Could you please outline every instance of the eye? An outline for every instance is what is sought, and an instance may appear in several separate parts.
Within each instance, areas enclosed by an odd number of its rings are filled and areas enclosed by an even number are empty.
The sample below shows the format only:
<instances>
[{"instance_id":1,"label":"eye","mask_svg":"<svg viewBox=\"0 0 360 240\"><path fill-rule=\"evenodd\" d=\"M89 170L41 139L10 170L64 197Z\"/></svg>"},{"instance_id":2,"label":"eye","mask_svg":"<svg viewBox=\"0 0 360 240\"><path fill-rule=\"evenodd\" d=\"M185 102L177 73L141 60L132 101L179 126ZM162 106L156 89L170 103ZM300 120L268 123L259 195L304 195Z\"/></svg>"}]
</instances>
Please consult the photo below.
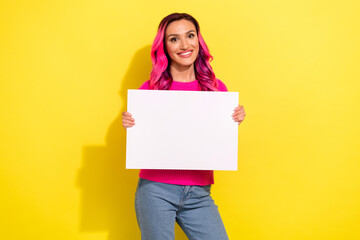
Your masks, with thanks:
<instances>
[{"instance_id":1,"label":"eye","mask_svg":"<svg viewBox=\"0 0 360 240\"><path fill-rule=\"evenodd\" d=\"M172 42L176 42L178 39L175 37L174 37L169 40Z\"/></svg>"},{"instance_id":2,"label":"eye","mask_svg":"<svg viewBox=\"0 0 360 240\"><path fill-rule=\"evenodd\" d=\"M192 33L190 34L189 34L188 38L194 38L196 36Z\"/></svg>"}]
</instances>

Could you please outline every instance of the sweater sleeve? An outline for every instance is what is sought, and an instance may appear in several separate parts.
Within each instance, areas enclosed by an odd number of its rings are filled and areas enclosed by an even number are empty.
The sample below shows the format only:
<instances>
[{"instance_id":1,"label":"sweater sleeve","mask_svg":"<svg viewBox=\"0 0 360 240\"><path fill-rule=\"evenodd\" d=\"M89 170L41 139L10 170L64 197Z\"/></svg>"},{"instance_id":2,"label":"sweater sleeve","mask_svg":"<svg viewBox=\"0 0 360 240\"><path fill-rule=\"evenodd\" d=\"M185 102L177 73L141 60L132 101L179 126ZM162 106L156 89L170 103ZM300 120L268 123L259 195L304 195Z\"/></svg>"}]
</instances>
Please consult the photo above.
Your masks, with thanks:
<instances>
[{"instance_id":1,"label":"sweater sleeve","mask_svg":"<svg viewBox=\"0 0 360 240\"><path fill-rule=\"evenodd\" d=\"M220 91L227 92L228 90L226 86L221 80L217 79L218 83L218 90Z\"/></svg>"},{"instance_id":2,"label":"sweater sleeve","mask_svg":"<svg viewBox=\"0 0 360 240\"><path fill-rule=\"evenodd\" d=\"M150 84L149 80L145 82L140 86L140 88L138 89L143 90L150 90L151 88L150 89Z\"/></svg>"}]
</instances>

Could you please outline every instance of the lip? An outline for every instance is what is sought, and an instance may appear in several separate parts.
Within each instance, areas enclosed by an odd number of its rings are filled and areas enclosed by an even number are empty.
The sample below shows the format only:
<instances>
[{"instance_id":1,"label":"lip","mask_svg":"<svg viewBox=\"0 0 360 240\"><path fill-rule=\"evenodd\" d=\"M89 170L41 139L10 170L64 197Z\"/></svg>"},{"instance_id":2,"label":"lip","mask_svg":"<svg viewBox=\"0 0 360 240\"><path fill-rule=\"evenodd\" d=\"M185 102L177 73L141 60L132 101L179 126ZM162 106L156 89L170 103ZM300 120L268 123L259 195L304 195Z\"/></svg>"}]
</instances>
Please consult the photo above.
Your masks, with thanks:
<instances>
[{"instance_id":1,"label":"lip","mask_svg":"<svg viewBox=\"0 0 360 240\"><path fill-rule=\"evenodd\" d=\"M186 50L188 51L184 51L176 54L178 55L178 56L183 58L187 58L191 56L193 52L193 50ZM189 54L181 55L185 53L187 53Z\"/></svg>"}]
</instances>

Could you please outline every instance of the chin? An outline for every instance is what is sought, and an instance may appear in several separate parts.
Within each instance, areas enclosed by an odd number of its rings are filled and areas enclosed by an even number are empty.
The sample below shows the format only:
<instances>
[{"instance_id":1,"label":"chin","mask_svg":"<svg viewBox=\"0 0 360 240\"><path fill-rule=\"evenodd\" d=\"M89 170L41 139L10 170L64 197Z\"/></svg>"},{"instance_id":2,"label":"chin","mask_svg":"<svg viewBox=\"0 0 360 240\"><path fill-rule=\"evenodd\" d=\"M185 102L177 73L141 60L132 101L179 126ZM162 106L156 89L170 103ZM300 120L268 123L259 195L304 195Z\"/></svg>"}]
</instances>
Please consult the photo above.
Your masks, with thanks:
<instances>
[{"instance_id":1,"label":"chin","mask_svg":"<svg viewBox=\"0 0 360 240\"><path fill-rule=\"evenodd\" d=\"M189 67L195 63L195 58L192 62L191 60L189 61L179 61L178 60L177 65L184 67Z\"/></svg>"}]
</instances>

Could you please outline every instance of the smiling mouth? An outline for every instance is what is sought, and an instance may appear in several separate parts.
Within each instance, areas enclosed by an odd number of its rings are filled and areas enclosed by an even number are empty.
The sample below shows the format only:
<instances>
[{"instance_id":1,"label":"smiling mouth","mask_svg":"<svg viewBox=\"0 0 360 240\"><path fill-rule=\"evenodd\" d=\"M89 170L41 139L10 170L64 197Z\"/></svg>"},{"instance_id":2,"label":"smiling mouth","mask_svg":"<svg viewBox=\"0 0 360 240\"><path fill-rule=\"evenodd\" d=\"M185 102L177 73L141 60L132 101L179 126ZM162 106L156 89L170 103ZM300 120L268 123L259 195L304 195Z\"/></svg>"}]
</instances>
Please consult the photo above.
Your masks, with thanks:
<instances>
[{"instance_id":1,"label":"smiling mouth","mask_svg":"<svg viewBox=\"0 0 360 240\"><path fill-rule=\"evenodd\" d=\"M179 53L177 54L181 57L187 57L191 56L191 55L193 51L194 50L190 50L185 52Z\"/></svg>"}]
</instances>

